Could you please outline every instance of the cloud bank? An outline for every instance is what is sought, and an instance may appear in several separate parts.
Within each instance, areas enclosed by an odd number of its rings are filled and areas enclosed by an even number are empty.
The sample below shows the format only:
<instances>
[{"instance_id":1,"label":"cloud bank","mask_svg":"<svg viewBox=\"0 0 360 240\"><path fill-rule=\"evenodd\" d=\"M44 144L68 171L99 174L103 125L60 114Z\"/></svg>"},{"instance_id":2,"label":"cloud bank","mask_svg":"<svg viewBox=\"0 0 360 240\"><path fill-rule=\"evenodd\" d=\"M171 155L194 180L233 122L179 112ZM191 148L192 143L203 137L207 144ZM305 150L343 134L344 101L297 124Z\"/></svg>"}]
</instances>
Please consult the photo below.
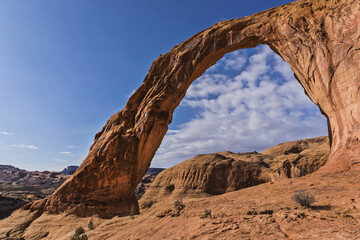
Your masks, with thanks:
<instances>
[{"instance_id":1,"label":"cloud bank","mask_svg":"<svg viewBox=\"0 0 360 240\"><path fill-rule=\"evenodd\" d=\"M62 151L64 152L60 152L61 154L66 155L72 155L72 152L66 151Z\"/></svg>"},{"instance_id":2,"label":"cloud bank","mask_svg":"<svg viewBox=\"0 0 360 240\"><path fill-rule=\"evenodd\" d=\"M80 148L80 146L70 145L65 147L68 148L73 149Z\"/></svg>"},{"instance_id":3,"label":"cloud bank","mask_svg":"<svg viewBox=\"0 0 360 240\"><path fill-rule=\"evenodd\" d=\"M8 133L10 132L2 131L4 132L0 132L0 135L13 135L13 133Z\"/></svg>"},{"instance_id":4,"label":"cloud bank","mask_svg":"<svg viewBox=\"0 0 360 240\"><path fill-rule=\"evenodd\" d=\"M11 144L10 147L23 148L34 150L38 150L39 149L38 147L33 145L17 144Z\"/></svg>"},{"instance_id":5,"label":"cloud bank","mask_svg":"<svg viewBox=\"0 0 360 240\"><path fill-rule=\"evenodd\" d=\"M198 154L230 150L234 152L261 151L282 142L314 137L327 134L326 118L321 115L318 107L309 100L300 84L294 79L292 71L288 65L267 46L260 46L251 50L240 50L227 55L192 84L179 107L180 114L183 109L190 109L196 113L188 121L177 126L171 126L160 147L153 161L153 166L170 167Z\"/></svg>"}]
</instances>

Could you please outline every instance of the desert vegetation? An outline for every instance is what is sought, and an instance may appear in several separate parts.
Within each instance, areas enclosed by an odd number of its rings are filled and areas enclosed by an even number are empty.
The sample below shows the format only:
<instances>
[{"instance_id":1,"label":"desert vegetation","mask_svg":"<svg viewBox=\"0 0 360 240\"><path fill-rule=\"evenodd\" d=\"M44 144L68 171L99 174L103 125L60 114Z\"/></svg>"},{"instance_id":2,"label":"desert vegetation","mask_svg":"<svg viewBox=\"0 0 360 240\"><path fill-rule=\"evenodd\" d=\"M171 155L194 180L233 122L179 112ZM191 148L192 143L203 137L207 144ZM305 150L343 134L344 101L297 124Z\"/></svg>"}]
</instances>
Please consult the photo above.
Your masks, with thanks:
<instances>
[{"instance_id":1,"label":"desert vegetation","mask_svg":"<svg viewBox=\"0 0 360 240\"><path fill-rule=\"evenodd\" d=\"M315 198L313 194L310 192L306 190L300 190L295 192L292 198L294 202L295 202L301 205L302 207L309 208L311 207L311 204L315 202Z\"/></svg>"},{"instance_id":2,"label":"desert vegetation","mask_svg":"<svg viewBox=\"0 0 360 240\"><path fill-rule=\"evenodd\" d=\"M70 239L73 240L88 240L88 238L83 227L78 227L75 231L75 232L72 238Z\"/></svg>"}]
</instances>

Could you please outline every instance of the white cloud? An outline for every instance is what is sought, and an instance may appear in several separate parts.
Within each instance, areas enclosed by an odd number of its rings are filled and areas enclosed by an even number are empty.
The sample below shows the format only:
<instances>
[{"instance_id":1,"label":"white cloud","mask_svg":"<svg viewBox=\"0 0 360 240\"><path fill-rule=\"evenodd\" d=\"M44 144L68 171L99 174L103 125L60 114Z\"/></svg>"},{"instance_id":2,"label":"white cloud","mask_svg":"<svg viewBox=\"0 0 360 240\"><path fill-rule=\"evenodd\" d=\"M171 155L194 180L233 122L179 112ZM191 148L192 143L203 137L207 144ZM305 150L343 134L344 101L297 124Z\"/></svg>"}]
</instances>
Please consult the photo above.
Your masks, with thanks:
<instances>
[{"instance_id":1,"label":"white cloud","mask_svg":"<svg viewBox=\"0 0 360 240\"><path fill-rule=\"evenodd\" d=\"M13 135L13 133L8 133L10 132L2 131L4 132L0 132L1 135Z\"/></svg>"},{"instance_id":2,"label":"white cloud","mask_svg":"<svg viewBox=\"0 0 360 240\"><path fill-rule=\"evenodd\" d=\"M236 51L229 54L227 55L223 61L224 61L224 69L227 70L237 70L237 71L241 70L244 66L247 60L246 54L245 56L243 53L242 55L240 51Z\"/></svg>"},{"instance_id":3,"label":"white cloud","mask_svg":"<svg viewBox=\"0 0 360 240\"><path fill-rule=\"evenodd\" d=\"M54 158L50 158L52 159L48 159L53 162L64 163L68 163L68 161L63 159Z\"/></svg>"},{"instance_id":4,"label":"white cloud","mask_svg":"<svg viewBox=\"0 0 360 240\"><path fill-rule=\"evenodd\" d=\"M71 146L66 146L66 148L74 149L79 148L81 147L79 146L69 145Z\"/></svg>"},{"instance_id":5,"label":"white cloud","mask_svg":"<svg viewBox=\"0 0 360 240\"><path fill-rule=\"evenodd\" d=\"M34 150L38 150L39 149L38 147L33 145L17 144L13 144L9 145L10 147L23 148Z\"/></svg>"},{"instance_id":6,"label":"white cloud","mask_svg":"<svg viewBox=\"0 0 360 240\"><path fill-rule=\"evenodd\" d=\"M243 71L235 74L225 72L236 61L243 61L237 59L245 54L235 53L227 55L196 81L192 85L181 103L181 107L195 109L197 113L191 120L171 129L165 137L153 161L153 165L168 167L183 161L198 154L229 150L234 152L255 151L260 151L282 142L319 136L327 134L326 120L320 113L316 105L311 102L305 94L300 84L294 79L293 74L288 64L286 63L266 46L261 46L256 48L254 53L246 60L242 67Z\"/></svg>"},{"instance_id":7,"label":"white cloud","mask_svg":"<svg viewBox=\"0 0 360 240\"><path fill-rule=\"evenodd\" d=\"M62 151L64 152L60 152L61 154L66 155L72 155L72 152L66 151Z\"/></svg>"}]
</instances>

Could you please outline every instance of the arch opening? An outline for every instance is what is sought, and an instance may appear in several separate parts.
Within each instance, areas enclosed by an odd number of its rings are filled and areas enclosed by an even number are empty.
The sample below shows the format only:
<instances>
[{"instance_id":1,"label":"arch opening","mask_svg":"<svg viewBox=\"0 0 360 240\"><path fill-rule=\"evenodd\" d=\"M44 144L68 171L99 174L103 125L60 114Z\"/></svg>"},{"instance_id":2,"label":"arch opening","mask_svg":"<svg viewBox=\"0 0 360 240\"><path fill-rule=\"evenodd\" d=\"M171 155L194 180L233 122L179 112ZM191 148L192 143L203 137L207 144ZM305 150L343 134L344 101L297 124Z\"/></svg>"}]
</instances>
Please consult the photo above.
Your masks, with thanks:
<instances>
[{"instance_id":1,"label":"arch opening","mask_svg":"<svg viewBox=\"0 0 360 240\"><path fill-rule=\"evenodd\" d=\"M260 45L254 48L245 50L237 50L227 54L211 67L189 87L187 93L174 113L173 122L169 125L169 129L152 161L152 167L170 167L200 154L228 151L235 152L250 152L255 151L259 152L280 143L327 135L326 119L320 112L318 107L305 95L304 90L294 77L290 66L276 54L267 45Z\"/></svg>"}]
</instances>

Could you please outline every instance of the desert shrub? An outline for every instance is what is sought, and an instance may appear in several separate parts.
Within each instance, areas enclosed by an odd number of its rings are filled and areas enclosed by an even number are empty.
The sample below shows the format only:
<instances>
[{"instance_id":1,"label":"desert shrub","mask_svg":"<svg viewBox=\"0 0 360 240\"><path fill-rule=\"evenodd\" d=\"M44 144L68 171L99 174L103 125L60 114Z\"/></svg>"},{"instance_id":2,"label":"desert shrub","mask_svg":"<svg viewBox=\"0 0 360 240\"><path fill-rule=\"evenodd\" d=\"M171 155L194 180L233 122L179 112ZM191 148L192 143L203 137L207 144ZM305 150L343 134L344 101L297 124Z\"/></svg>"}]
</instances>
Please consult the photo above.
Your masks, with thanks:
<instances>
[{"instance_id":1,"label":"desert shrub","mask_svg":"<svg viewBox=\"0 0 360 240\"><path fill-rule=\"evenodd\" d=\"M201 217L202 218L211 218L212 216L212 214L211 210L205 209Z\"/></svg>"},{"instance_id":2,"label":"desert shrub","mask_svg":"<svg viewBox=\"0 0 360 240\"><path fill-rule=\"evenodd\" d=\"M85 233L85 231L83 227L78 227L75 231L75 235L78 236L79 236L84 233Z\"/></svg>"},{"instance_id":3,"label":"desert shrub","mask_svg":"<svg viewBox=\"0 0 360 240\"><path fill-rule=\"evenodd\" d=\"M93 220L91 220L93 219L89 220L88 226L89 230L93 230L94 228Z\"/></svg>"},{"instance_id":4,"label":"desert shrub","mask_svg":"<svg viewBox=\"0 0 360 240\"><path fill-rule=\"evenodd\" d=\"M295 192L292 198L294 202L295 202L306 208L310 208L311 204L315 202L315 197L308 191L304 190L300 190Z\"/></svg>"},{"instance_id":5,"label":"desert shrub","mask_svg":"<svg viewBox=\"0 0 360 240\"><path fill-rule=\"evenodd\" d=\"M88 238L83 227L78 227L75 231L75 233L73 237L72 236L71 240L88 240Z\"/></svg>"},{"instance_id":6,"label":"desert shrub","mask_svg":"<svg viewBox=\"0 0 360 240\"><path fill-rule=\"evenodd\" d=\"M70 239L73 240L88 240L88 238L86 234L83 234L79 236L74 236Z\"/></svg>"},{"instance_id":7,"label":"desert shrub","mask_svg":"<svg viewBox=\"0 0 360 240\"><path fill-rule=\"evenodd\" d=\"M177 200L174 202L174 206L177 211L181 211L184 207L185 209L185 206L181 200Z\"/></svg>"},{"instance_id":8,"label":"desert shrub","mask_svg":"<svg viewBox=\"0 0 360 240\"><path fill-rule=\"evenodd\" d=\"M131 219L134 219L136 213L136 209L134 204L131 205L130 214L129 215Z\"/></svg>"},{"instance_id":9,"label":"desert shrub","mask_svg":"<svg viewBox=\"0 0 360 240\"><path fill-rule=\"evenodd\" d=\"M152 206L155 202L151 200L147 202L145 202L143 203L142 208L151 208Z\"/></svg>"},{"instance_id":10,"label":"desert shrub","mask_svg":"<svg viewBox=\"0 0 360 240\"><path fill-rule=\"evenodd\" d=\"M80 240L88 240L88 238L86 234L84 234L80 236Z\"/></svg>"}]
</instances>

